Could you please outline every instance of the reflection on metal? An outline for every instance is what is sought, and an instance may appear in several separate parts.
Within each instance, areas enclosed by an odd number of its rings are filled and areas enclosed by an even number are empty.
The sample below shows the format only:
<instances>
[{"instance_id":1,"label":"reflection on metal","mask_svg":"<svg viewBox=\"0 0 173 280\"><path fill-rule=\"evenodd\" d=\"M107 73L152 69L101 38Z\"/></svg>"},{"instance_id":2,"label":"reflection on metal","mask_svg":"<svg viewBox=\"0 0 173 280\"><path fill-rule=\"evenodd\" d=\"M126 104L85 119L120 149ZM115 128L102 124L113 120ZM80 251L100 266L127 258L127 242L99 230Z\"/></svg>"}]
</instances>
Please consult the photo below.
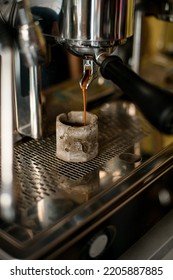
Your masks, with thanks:
<instances>
[{"instance_id":1,"label":"reflection on metal","mask_svg":"<svg viewBox=\"0 0 173 280\"><path fill-rule=\"evenodd\" d=\"M134 0L111 1L89 0L81 0L76 2L71 0L52 0L46 1L34 0L28 1L28 0L8 2L8 3L1 0L0 3L0 16L4 22L8 22L12 26L16 26L18 21L26 24L22 24L19 29L20 33L20 42L28 62L34 62L36 57L35 51L44 54L43 49L45 48L38 49L35 38L39 42L39 46L42 45L42 41L39 27L32 23L32 18L39 22L44 34L48 40L54 39L56 41L62 43L74 53L81 56L90 55L94 56L99 50L99 48L111 49L119 42L133 34L133 24ZM33 50L28 43L28 40L25 41L23 36L26 32L31 43ZM32 16L28 8L29 4L32 12Z\"/></svg>"},{"instance_id":2,"label":"reflection on metal","mask_svg":"<svg viewBox=\"0 0 173 280\"><path fill-rule=\"evenodd\" d=\"M31 137L35 139L40 138L42 134L42 104L40 88L39 70L39 66L33 66L29 67L22 66L23 61L21 56L19 54L19 50L15 47L14 65L15 81L15 105L16 115L17 129L20 134L25 135Z\"/></svg>"},{"instance_id":3,"label":"reflection on metal","mask_svg":"<svg viewBox=\"0 0 173 280\"><path fill-rule=\"evenodd\" d=\"M29 91L30 105L30 114L31 132L31 137L36 139L41 137L42 135L42 113L41 109L42 107L41 98L38 85L39 81L38 75L38 66L31 66L29 69L30 93Z\"/></svg>"},{"instance_id":4,"label":"reflection on metal","mask_svg":"<svg viewBox=\"0 0 173 280\"><path fill-rule=\"evenodd\" d=\"M169 191L169 189L168 191L165 187L165 189L161 189L158 195L159 196L159 200L161 204L162 205L166 205L164 206L169 205L171 204L171 195Z\"/></svg>"},{"instance_id":5,"label":"reflection on metal","mask_svg":"<svg viewBox=\"0 0 173 280\"><path fill-rule=\"evenodd\" d=\"M1 39L0 58L0 90L1 114L1 121L0 125L1 131L0 136L1 134L1 181L0 204L1 215L5 221L11 222L14 221L15 216L14 205L14 199L13 176L13 115L13 83L12 60L12 43L10 34L4 24L0 23Z\"/></svg>"},{"instance_id":6,"label":"reflection on metal","mask_svg":"<svg viewBox=\"0 0 173 280\"><path fill-rule=\"evenodd\" d=\"M142 31L142 25L143 15L143 11L137 10L135 14L135 27L133 40L133 44L132 61L132 68L136 73L140 74L141 62L141 53Z\"/></svg>"}]
</instances>

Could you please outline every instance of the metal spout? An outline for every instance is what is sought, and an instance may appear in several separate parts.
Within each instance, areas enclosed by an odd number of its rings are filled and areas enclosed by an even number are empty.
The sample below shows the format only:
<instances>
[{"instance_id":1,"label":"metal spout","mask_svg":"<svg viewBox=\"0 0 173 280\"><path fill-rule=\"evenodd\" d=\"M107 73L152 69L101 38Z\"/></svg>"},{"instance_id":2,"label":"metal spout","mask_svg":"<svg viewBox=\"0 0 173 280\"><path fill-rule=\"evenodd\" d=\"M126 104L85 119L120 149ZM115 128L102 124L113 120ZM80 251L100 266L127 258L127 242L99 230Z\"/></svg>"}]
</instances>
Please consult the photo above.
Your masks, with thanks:
<instances>
[{"instance_id":1,"label":"metal spout","mask_svg":"<svg viewBox=\"0 0 173 280\"><path fill-rule=\"evenodd\" d=\"M85 91L91 83L97 76L97 66L93 60L91 59L84 59L83 62L83 75L79 83L81 88L81 89L85 88Z\"/></svg>"}]
</instances>

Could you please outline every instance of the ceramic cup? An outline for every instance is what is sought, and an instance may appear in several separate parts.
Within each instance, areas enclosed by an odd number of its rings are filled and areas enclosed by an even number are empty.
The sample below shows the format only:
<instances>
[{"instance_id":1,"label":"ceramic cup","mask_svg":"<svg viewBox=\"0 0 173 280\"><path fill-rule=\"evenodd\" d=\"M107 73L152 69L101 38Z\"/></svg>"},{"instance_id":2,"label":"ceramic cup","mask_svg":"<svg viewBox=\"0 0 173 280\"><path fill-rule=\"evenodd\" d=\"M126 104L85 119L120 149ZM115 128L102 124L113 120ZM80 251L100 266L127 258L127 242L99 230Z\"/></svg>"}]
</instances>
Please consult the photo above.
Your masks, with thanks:
<instances>
[{"instance_id":1,"label":"ceramic cup","mask_svg":"<svg viewBox=\"0 0 173 280\"><path fill-rule=\"evenodd\" d=\"M97 156L98 152L98 119L96 115L88 112L86 112L86 124L84 127L84 119L83 115L84 115L83 111L72 111L68 113L63 113L57 116L56 121L56 154L58 158L67 162L85 162L90 160Z\"/></svg>"}]
</instances>

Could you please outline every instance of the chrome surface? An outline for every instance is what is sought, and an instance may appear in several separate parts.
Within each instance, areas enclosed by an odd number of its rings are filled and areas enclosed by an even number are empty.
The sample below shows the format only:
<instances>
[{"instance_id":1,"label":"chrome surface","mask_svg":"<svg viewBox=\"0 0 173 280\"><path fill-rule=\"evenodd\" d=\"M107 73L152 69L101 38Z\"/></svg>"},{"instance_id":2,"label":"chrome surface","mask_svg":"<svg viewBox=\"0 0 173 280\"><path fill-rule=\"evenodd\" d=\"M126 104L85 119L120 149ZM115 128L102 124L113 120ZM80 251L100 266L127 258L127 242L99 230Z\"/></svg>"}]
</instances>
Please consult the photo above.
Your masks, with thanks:
<instances>
[{"instance_id":1,"label":"chrome surface","mask_svg":"<svg viewBox=\"0 0 173 280\"><path fill-rule=\"evenodd\" d=\"M0 42L0 96L1 113L0 118L0 124L1 132L0 130L1 142L1 184L0 201L0 205L1 215L5 220L10 222L14 220L15 213L14 209L14 199L13 176L13 119L14 115L13 110L13 95L14 91L13 84L12 53L12 42L11 37L9 31L5 25L0 20L0 31L1 35Z\"/></svg>"},{"instance_id":2,"label":"chrome surface","mask_svg":"<svg viewBox=\"0 0 173 280\"><path fill-rule=\"evenodd\" d=\"M37 77L38 64L40 57L45 53L43 36L40 31L39 26L34 24L30 10L29 3L27 0L19 1L1 1L0 6L0 32L1 30L0 42L1 72L0 70L1 100L1 184L2 184L0 197L1 205L1 217L5 220L10 222L15 220L15 210L14 206L15 202L13 172L13 132L20 126L21 118L24 119L24 126L26 127L30 126L30 131L29 136L36 138L41 137L41 101L38 89L38 75ZM21 82L21 62L17 48L17 44L20 45L20 52L22 53L29 72L27 77L29 80L29 103L24 103L28 105L22 115L16 114L20 111L13 109L16 103L16 108L22 108L24 104L21 101L19 95L22 96L23 94L19 87ZM18 36L14 37L11 26L18 29ZM15 27L16 16L18 18L18 22ZM23 133L27 132L23 130L19 132ZM16 55L14 55L15 49L16 51Z\"/></svg>"},{"instance_id":3,"label":"chrome surface","mask_svg":"<svg viewBox=\"0 0 173 280\"><path fill-rule=\"evenodd\" d=\"M29 0L18 0L17 2L16 0L17 10L17 20L18 20L16 28L18 29L18 41L22 55L24 56L25 62L28 67L38 66L39 62L44 59L44 58L46 54L46 49L43 35L40 28L39 24L36 23L38 22L34 22L30 8L30 4Z\"/></svg>"},{"instance_id":4,"label":"chrome surface","mask_svg":"<svg viewBox=\"0 0 173 280\"><path fill-rule=\"evenodd\" d=\"M23 55L25 59L25 63L29 66L33 66L38 64L39 60L43 60L45 55L45 45L43 36L40 28L38 24L33 21L32 14L30 10L30 4L29 0L16 0L6 1L0 0L0 17L3 22L16 29L17 33L15 34L18 39L18 43L20 47L20 50Z\"/></svg>"},{"instance_id":5,"label":"chrome surface","mask_svg":"<svg viewBox=\"0 0 173 280\"><path fill-rule=\"evenodd\" d=\"M17 15L16 2L15 0L7 1L9 2L2 0L0 0L0 18L4 23L9 22L10 25L13 26L15 25L16 17Z\"/></svg>"},{"instance_id":6,"label":"chrome surface","mask_svg":"<svg viewBox=\"0 0 173 280\"><path fill-rule=\"evenodd\" d=\"M140 66L141 58L141 52L142 34L142 28L143 12L139 10L137 10L135 14L134 34L133 41L132 61L132 67L133 71L139 74L140 74L140 70L141 64Z\"/></svg>"},{"instance_id":7,"label":"chrome surface","mask_svg":"<svg viewBox=\"0 0 173 280\"><path fill-rule=\"evenodd\" d=\"M31 66L29 69L29 77L30 91L29 95L30 99L30 112L31 132L31 137L35 139L40 138L42 135L42 108L41 93L38 91L40 90L38 85L40 81L39 80L39 67L37 66Z\"/></svg>"},{"instance_id":8,"label":"chrome surface","mask_svg":"<svg viewBox=\"0 0 173 280\"><path fill-rule=\"evenodd\" d=\"M22 135L28 136L36 139L42 137L42 102L40 89L39 66L32 66L28 67L22 66L23 62L23 58L22 58L16 45L13 46L14 54L14 72L15 94L15 99L16 121L16 128L18 132ZM25 92L23 88L24 88L25 86Z\"/></svg>"},{"instance_id":9,"label":"chrome surface","mask_svg":"<svg viewBox=\"0 0 173 280\"><path fill-rule=\"evenodd\" d=\"M48 39L54 38L58 42L63 44L72 52L77 55L85 57L86 56L94 56L99 50L101 48L107 49L108 53L119 41L132 35L133 33L133 21L134 1L132 0L115 1L95 0L59 0L42 1L38 0L31 0L30 2L33 18L39 21L43 31L47 38ZM50 24L46 24L48 20Z\"/></svg>"},{"instance_id":10,"label":"chrome surface","mask_svg":"<svg viewBox=\"0 0 173 280\"><path fill-rule=\"evenodd\" d=\"M13 83L15 86L15 99L16 121L15 129L17 129L19 133L35 138L39 138L42 134L42 120L41 111L42 103L40 93L39 66L40 60L44 58L45 52L45 46L43 37L39 25L33 21L32 15L30 9L28 0L20 1L0 1L0 15L1 19L8 27L10 32L14 34L11 46L11 52L13 52L13 58L10 67L13 67ZM26 79L26 86L29 82L28 89L25 85L25 92L23 92L22 84L24 84L24 79ZM25 75L22 73L25 67Z\"/></svg>"},{"instance_id":11,"label":"chrome surface","mask_svg":"<svg viewBox=\"0 0 173 280\"><path fill-rule=\"evenodd\" d=\"M96 0L84 1L80 0L76 1L71 0L69 1L63 1L63 6L64 14L62 20L62 30L60 34L60 41L66 45L73 52L78 55L82 56L86 56L90 55L95 56L95 52L96 54L100 48L105 48L109 49L116 45L119 41L132 35L133 33L133 9L134 1L104 1Z\"/></svg>"}]
</instances>

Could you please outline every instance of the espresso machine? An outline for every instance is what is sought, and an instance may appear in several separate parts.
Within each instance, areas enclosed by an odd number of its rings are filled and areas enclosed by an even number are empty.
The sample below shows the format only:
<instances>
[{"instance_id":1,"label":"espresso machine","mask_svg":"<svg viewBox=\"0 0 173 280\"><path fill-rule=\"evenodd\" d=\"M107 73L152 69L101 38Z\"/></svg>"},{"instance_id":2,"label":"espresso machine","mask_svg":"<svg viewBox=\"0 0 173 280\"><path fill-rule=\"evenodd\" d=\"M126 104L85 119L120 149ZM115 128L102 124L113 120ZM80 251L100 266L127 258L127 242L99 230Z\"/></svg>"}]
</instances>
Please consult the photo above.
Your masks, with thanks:
<instances>
[{"instance_id":1,"label":"espresso machine","mask_svg":"<svg viewBox=\"0 0 173 280\"><path fill-rule=\"evenodd\" d=\"M161 20L172 22L173 14L173 1L169 0L158 1L110 0L16 0L8 1L0 0L0 46L1 68L0 72L1 98L1 175L0 202L0 259L172 259L173 225L173 192L172 188L173 148L172 142L173 126L173 94L171 90L148 81L140 73L143 28L142 23L143 18L152 16ZM81 87L87 74L87 110L97 114L99 130L99 155L88 162L80 163L64 162L56 157L56 145L55 122L57 114L82 109ZM43 83L49 74L47 68L50 46L60 46L71 54L80 58L82 63L82 76L79 81L67 80L63 82L43 87ZM124 63L120 54L122 48L126 50L126 45L131 42L130 63ZM61 71L62 66L58 59L54 61Z\"/></svg>"}]
</instances>

